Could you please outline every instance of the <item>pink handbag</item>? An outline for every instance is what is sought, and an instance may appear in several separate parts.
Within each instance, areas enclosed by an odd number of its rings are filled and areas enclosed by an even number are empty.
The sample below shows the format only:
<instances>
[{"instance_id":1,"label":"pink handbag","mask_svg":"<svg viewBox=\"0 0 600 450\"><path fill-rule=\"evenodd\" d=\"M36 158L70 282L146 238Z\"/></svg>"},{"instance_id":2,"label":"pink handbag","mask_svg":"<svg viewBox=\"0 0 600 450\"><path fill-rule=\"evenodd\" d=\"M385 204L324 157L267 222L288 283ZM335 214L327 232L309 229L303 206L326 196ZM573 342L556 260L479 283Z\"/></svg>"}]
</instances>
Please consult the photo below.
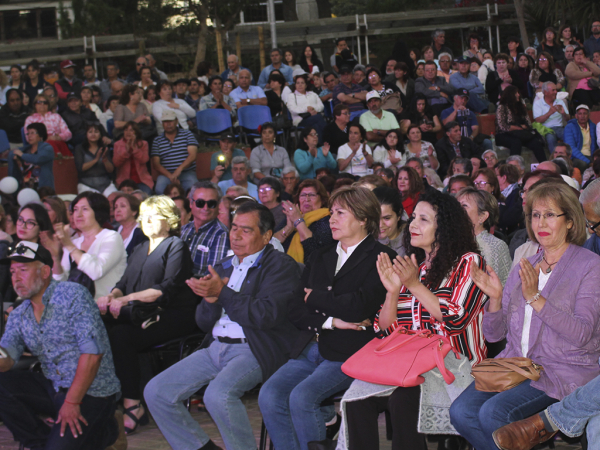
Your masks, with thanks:
<instances>
[{"instance_id":1,"label":"pink handbag","mask_svg":"<svg viewBox=\"0 0 600 450\"><path fill-rule=\"evenodd\" d=\"M411 387L422 384L425 380L421 375L437 367L440 371L447 384L451 384L456 378L444 365L444 358L452 350L458 358L458 352L452 347L448 338L441 335L434 334L429 330L411 331L404 328L400 328L384 339L375 338L352 356L342 365L342 371L350 377L371 383L394 386Z\"/></svg>"}]
</instances>

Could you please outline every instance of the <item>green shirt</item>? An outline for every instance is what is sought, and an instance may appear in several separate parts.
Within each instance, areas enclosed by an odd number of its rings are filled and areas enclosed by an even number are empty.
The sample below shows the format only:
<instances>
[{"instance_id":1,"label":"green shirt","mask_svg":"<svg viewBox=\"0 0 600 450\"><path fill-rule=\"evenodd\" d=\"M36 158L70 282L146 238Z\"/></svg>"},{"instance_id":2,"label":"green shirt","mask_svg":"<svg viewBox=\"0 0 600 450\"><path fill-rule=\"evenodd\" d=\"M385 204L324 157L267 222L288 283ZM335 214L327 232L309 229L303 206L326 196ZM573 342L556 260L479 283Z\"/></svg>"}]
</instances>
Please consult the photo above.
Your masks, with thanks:
<instances>
[{"instance_id":1,"label":"green shirt","mask_svg":"<svg viewBox=\"0 0 600 450\"><path fill-rule=\"evenodd\" d=\"M381 120L370 111L365 112L360 116L360 120L359 122L365 129L368 132L375 130L384 130L399 129L400 127L396 118L393 113L383 110L382 112ZM372 147L380 142L368 142L368 145Z\"/></svg>"}]
</instances>

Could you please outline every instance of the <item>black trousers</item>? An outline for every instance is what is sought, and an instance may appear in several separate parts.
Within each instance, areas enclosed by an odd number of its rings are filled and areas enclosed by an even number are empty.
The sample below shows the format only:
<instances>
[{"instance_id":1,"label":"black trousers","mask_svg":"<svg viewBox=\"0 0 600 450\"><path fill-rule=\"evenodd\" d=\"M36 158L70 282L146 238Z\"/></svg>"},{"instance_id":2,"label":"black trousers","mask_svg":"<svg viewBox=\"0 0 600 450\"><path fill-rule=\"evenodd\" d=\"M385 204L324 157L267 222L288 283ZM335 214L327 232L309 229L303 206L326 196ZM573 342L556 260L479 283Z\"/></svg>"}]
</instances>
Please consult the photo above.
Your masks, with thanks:
<instances>
[{"instance_id":1,"label":"black trousers","mask_svg":"<svg viewBox=\"0 0 600 450\"><path fill-rule=\"evenodd\" d=\"M363 400L346 403L346 418L348 427L350 450L379 450L379 444L378 415L387 409L390 413L392 426L392 450L427 450L425 435L418 432L417 428L419 415L420 393L420 386L405 388L400 386L389 397L373 397Z\"/></svg>"},{"instance_id":2,"label":"black trousers","mask_svg":"<svg viewBox=\"0 0 600 450\"><path fill-rule=\"evenodd\" d=\"M531 134L531 138L524 139L510 132L498 133L496 136L496 144L500 146L507 147L510 151L510 155L521 155L522 147L525 146L533 152L538 162L540 163L547 160L543 141L537 133Z\"/></svg>"},{"instance_id":3,"label":"black trousers","mask_svg":"<svg viewBox=\"0 0 600 450\"><path fill-rule=\"evenodd\" d=\"M159 321L151 325L146 329L130 324L118 324L111 326L112 316L107 315L105 319L109 333L109 337L114 360L115 372L121 383L122 393L123 398L140 400L142 394L140 390L141 372L139 357L138 353L154 346L176 338L199 332L195 322L194 309L168 309L161 313Z\"/></svg>"},{"instance_id":4,"label":"black trousers","mask_svg":"<svg viewBox=\"0 0 600 450\"><path fill-rule=\"evenodd\" d=\"M573 103L576 108L580 104L585 104L591 109L595 105L600 104L600 90L598 89L587 90L583 89L577 89L573 92L572 99Z\"/></svg>"},{"instance_id":5,"label":"black trousers","mask_svg":"<svg viewBox=\"0 0 600 450\"><path fill-rule=\"evenodd\" d=\"M65 399L67 390L62 388L58 393L54 389L52 383L41 374L22 370L12 370L0 374L0 417L15 439L27 448L53 450L102 450L115 442L118 436L118 426L114 417L116 406L116 395L101 398L85 395L80 406L81 413L89 425L80 424L84 433L74 438L68 424L63 438L60 434L61 424L50 426L38 416L42 415L56 419Z\"/></svg>"}]
</instances>

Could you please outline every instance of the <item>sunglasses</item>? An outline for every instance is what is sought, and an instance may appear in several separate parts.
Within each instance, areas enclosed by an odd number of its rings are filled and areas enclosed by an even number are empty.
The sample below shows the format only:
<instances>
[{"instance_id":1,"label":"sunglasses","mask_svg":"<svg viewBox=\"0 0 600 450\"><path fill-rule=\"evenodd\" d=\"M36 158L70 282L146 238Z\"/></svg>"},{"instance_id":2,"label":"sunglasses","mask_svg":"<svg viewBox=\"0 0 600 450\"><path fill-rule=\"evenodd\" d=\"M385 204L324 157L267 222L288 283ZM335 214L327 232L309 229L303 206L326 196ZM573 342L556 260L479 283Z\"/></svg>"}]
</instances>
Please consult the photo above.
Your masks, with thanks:
<instances>
[{"instance_id":1,"label":"sunglasses","mask_svg":"<svg viewBox=\"0 0 600 450\"><path fill-rule=\"evenodd\" d=\"M218 203L217 200L210 200L206 201L202 199L196 199L195 202L196 207L202 209L206 205L209 209L213 209L217 207Z\"/></svg>"}]
</instances>

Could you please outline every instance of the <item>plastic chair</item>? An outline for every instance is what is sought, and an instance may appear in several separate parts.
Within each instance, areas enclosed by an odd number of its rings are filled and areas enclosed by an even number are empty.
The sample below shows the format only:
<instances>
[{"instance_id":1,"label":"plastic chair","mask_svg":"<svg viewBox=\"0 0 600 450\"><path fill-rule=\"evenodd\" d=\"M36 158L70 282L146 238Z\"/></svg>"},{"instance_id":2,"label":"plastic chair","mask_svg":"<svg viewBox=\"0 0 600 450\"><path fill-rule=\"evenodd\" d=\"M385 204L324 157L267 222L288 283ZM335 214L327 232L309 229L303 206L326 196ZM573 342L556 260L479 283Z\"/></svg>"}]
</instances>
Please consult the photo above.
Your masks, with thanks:
<instances>
[{"instance_id":1,"label":"plastic chair","mask_svg":"<svg viewBox=\"0 0 600 450\"><path fill-rule=\"evenodd\" d=\"M107 122L107 131L108 135L112 140L113 136L113 131L115 127L114 123L114 119L108 119Z\"/></svg>"},{"instance_id":2,"label":"plastic chair","mask_svg":"<svg viewBox=\"0 0 600 450\"><path fill-rule=\"evenodd\" d=\"M351 113L350 117L350 121L351 121L357 117L359 117L364 113L368 111L368 110L365 109L365 110L356 111Z\"/></svg>"},{"instance_id":3,"label":"plastic chair","mask_svg":"<svg viewBox=\"0 0 600 450\"><path fill-rule=\"evenodd\" d=\"M3 152L7 150L10 150L10 145L6 131L0 129L0 152Z\"/></svg>"},{"instance_id":4,"label":"plastic chair","mask_svg":"<svg viewBox=\"0 0 600 450\"><path fill-rule=\"evenodd\" d=\"M233 128L230 112L225 109L209 109L197 112L196 117L197 128L202 134L200 135L203 140L208 141L219 141L219 134L225 131L234 129ZM206 136L208 135L214 135L212 136Z\"/></svg>"},{"instance_id":5,"label":"plastic chair","mask_svg":"<svg viewBox=\"0 0 600 450\"><path fill-rule=\"evenodd\" d=\"M261 105L250 105L239 108L237 112L239 124L241 128L241 133L244 137L246 144L248 144L248 136L260 137L260 134L248 130L258 130L258 127L267 122L271 122L273 121L269 107ZM284 131L278 130L276 135L282 136Z\"/></svg>"}]
</instances>

